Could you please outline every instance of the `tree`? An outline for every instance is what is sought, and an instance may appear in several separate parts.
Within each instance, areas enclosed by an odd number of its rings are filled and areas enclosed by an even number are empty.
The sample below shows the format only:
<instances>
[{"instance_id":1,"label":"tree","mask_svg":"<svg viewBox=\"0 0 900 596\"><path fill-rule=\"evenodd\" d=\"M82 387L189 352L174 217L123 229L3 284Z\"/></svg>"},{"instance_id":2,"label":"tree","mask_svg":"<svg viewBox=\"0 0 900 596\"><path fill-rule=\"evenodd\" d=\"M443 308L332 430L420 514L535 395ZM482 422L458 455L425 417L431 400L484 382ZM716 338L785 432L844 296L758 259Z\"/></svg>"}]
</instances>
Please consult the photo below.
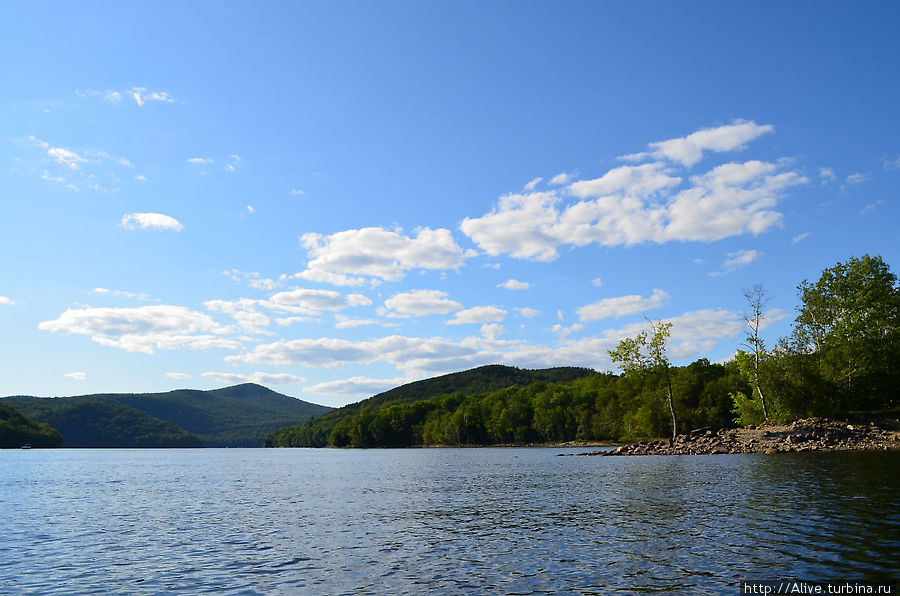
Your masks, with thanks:
<instances>
[{"instance_id":1,"label":"tree","mask_svg":"<svg viewBox=\"0 0 900 596\"><path fill-rule=\"evenodd\" d=\"M760 362L765 353L765 345L759 334L761 323L765 316L765 310L770 298L765 288L760 284L755 284L753 287L744 291L744 295L750 309L743 316L748 332L744 342L751 351L752 361L752 367L749 371L751 380L761 402L764 421L770 420L765 398L760 383Z\"/></svg>"},{"instance_id":2,"label":"tree","mask_svg":"<svg viewBox=\"0 0 900 596\"><path fill-rule=\"evenodd\" d=\"M665 382L669 409L672 420L672 441L678 436L678 426L674 403L672 387L669 369L670 365L666 352L666 347L670 334L671 322L650 321L650 336L647 331L640 332L636 337L622 339L619 343L617 349L608 352L612 360L623 369L626 375L642 375L648 372L659 374Z\"/></svg>"},{"instance_id":3,"label":"tree","mask_svg":"<svg viewBox=\"0 0 900 596\"><path fill-rule=\"evenodd\" d=\"M799 350L813 354L818 364L819 373L835 393L834 405L838 410L891 407L900 376L897 364L900 360L900 289L897 277L879 256L864 255L824 270L818 281L814 283L805 280L798 286L801 302L794 330L795 344Z\"/></svg>"}]
</instances>

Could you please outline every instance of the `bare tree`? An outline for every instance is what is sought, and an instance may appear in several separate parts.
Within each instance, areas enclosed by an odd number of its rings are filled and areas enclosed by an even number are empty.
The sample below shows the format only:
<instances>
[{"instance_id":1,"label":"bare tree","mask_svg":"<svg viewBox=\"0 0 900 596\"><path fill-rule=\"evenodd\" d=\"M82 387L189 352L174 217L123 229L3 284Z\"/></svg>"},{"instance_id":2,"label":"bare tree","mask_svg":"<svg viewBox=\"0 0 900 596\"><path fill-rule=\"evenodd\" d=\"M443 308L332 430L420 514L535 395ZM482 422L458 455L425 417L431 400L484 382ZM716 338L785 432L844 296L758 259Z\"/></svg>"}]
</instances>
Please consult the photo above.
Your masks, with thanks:
<instances>
[{"instance_id":1,"label":"bare tree","mask_svg":"<svg viewBox=\"0 0 900 596\"><path fill-rule=\"evenodd\" d=\"M765 353L765 345L759 334L761 324L765 317L765 311L770 299L768 292L761 284L756 284L749 289L745 290L743 295L747 301L749 308L742 316L748 330L744 343L750 350L752 357L752 368L749 372L755 389L759 396L762 406L764 419L768 421L769 417L765 398L760 385L760 362Z\"/></svg>"}]
</instances>

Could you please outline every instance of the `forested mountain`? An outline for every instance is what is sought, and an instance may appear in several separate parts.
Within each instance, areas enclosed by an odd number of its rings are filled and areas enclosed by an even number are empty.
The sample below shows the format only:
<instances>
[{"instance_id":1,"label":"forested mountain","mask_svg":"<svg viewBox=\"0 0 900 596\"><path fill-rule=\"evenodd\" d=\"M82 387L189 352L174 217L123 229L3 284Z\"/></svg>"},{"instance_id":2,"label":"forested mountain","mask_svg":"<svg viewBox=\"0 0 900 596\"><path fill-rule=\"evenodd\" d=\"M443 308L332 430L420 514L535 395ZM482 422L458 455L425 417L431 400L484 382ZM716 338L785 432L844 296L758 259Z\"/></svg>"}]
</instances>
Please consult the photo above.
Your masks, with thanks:
<instances>
[{"instance_id":1,"label":"forested mountain","mask_svg":"<svg viewBox=\"0 0 900 596\"><path fill-rule=\"evenodd\" d=\"M266 439L266 444L270 446L325 446L331 444L329 438L333 430L343 421L351 419L364 410L377 410L390 405L414 403L439 396L453 394L474 395L515 386L527 386L539 381L548 382L563 382L594 374L591 369L575 367L565 367L531 370L501 365L489 365L409 383L333 411L302 425L281 429Z\"/></svg>"},{"instance_id":2,"label":"forested mountain","mask_svg":"<svg viewBox=\"0 0 900 596\"><path fill-rule=\"evenodd\" d=\"M399 392L401 399L385 400L382 395L341 409L303 425L282 429L266 438L265 446L315 446L392 447L430 445L457 445L636 439L664 435L668 424L662 404L661 381L654 377L634 378L593 372L586 369L564 369L566 374L546 376L554 381L537 380L543 371L524 371L535 375L509 376L527 382L494 389L471 391L462 390L415 399L413 392ZM733 425L730 392L747 391L747 383L735 364L723 365L700 360L690 365L673 369L674 384L680 397L678 405L686 422L685 429ZM437 391L448 385L440 382L430 386Z\"/></svg>"},{"instance_id":3,"label":"forested mountain","mask_svg":"<svg viewBox=\"0 0 900 596\"><path fill-rule=\"evenodd\" d=\"M79 435L79 446L134 446L139 438L145 442L174 442L179 444L199 439L199 445L207 447L258 447L266 435L283 426L299 423L332 410L328 407L309 403L273 391L255 384L250 383L210 391L186 390L147 394L101 394L58 398L6 397L1 401L38 421L54 420L62 434L65 446L72 446L70 436L76 429L69 426L67 419L80 419L85 411L93 411L98 420L93 430L102 444L88 445L82 443L82 438L89 443L89 435ZM161 426L152 420L173 425L174 430ZM98 402L114 408L98 407ZM90 404L88 408L73 408Z\"/></svg>"},{"instance_id":4,"label":"forested mountain","mask_svg":"<svg viewBox=\"0 0 900 596\"><path fill-rule=\"evenodd\" d=\"M0 448L18 448L24 445L35 447L59 447L62 440L59 432L55 429L46 424L38 423L7 406L0 404Z\"/></svg>"}]
</instances>

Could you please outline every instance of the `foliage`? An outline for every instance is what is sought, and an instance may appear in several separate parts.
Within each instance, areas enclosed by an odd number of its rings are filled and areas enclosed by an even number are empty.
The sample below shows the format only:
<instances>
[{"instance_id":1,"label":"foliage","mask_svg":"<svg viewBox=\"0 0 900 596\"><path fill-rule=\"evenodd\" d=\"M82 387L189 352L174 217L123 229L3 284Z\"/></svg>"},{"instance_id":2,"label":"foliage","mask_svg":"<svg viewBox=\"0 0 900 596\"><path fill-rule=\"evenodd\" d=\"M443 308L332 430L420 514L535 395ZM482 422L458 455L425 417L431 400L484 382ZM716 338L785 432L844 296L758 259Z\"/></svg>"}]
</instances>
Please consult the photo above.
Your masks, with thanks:
<instances>
[{"instance_id":1,"label":"foliage","mask_svg":"<svg viewBox=\"0 0 900 596\"><path fill-rule=\"evenodd\" d=\"M671 380L669 372L670 364L667 354L667 343L670 336L671 322L653 321L650 325L650 335L645 331L641 332L634 338L626 338L621 340L615 350L609 351L610 358L623 369L626 375L643 375L649 371L657 373L665 382L666 393L672 422L672 435L673 441L677 436L679 431Z\"/></svg>"},{"instance_id":2,"label":"foliage","mask_svg":"<svg viewBox=\"0 0 900 596\"><path fill-rule=\"evenodd\" d=\"M0 404L0 448L18 448L24 445L28 445L32 447L59 447L63 441L59 431L46 424L36 422L10 407Z\"/></svg>"},{"instance_id":3,"label":"foliage","mask_svg":"<svg viewBox=\"0 0 900 596\"><path fill-rule=\"evenodd\" d=\"M409 383L320 416L305 424L281 428L264 439L264 446L321 447L328 446L347 446L354 444L369 446L372 441L358 429L355 436L351 432L351 419L361 415L367 418L371 413L362 414L366 408L374 412L390 405L421 402L430 398L455 394L460 396L486 393L513 386L527 386L537 381L552 382L562 382L584 377L593 373L590 369L574 367L562 367L534 370L530 370L500 365L488 365L465 371ZM425 432L425 419L420 419L421 412L417 410L415 415L416 437ZM434 431L438 426L438 422L430 421L429 430ZM402 416L400 410L394 410L393 416ZM395 418L393 425L400 425L399 420Z\"/></svg>"},{"instance_id":4,"label":"foliage","mask_svg":"<svg viewBox=\"0 0 900 596\"><path fill-rule=\"evenodd\" d=\"M488 445L643 439L665 434L669 429L659 391L666 382L657 376L633 377L594 373L574 380L559 382L536 381L525 386L513 386L481 393L456 392L415 401L393 401L346 410L327 435L312 435L324 429L317 422L280 430L266 438L267 446L306 446L301 441L312 439L323 441L315 446L362 447L403 447L429 445ZM672 367L672 383L681 388L684 399L679 402L679 415L690 422L688 428L716 425L731 426L729 391L748 391L748 386L734 365L711 364L703 359L685 367Z\"/></svg>"},{"instance_id":5,"label":"foliage","mask_svg":"<svg viewBox=\"0 0 900 596\"><path fill-rule=\"evenodd\" d=\"M104 394L60 398L6 397L4 402L40 421L55 420L67 428L73 428L66 421L66 416L73 416L78 412L66 408L81 402L103 402L135 410L175 426L184 434L198 438L204 447L258 447L266 435L284 426L305 421L316 415L331 411L329 407L313 404L280 394L258 385L249 383L211 391L182 390L153 394ZM116 430L106 425L111 437L118 437L130 446L147 426L144 419L136 417L114 417ZM71 435L59 427L63 434L66 446L70 446ZM103 414L113 416L113 410L104 409ZM166 431L166 436L175 437Z\"/></svg>"},{"instance_id":6,"label":"foliage","mask_svg":"<svg viewBox=\"0 0 900 596\"><path fill-rule=\"evenodd\" d=\"M761 401L756 400L742 392L728 394L734 403L732 411L735 415L734 422L740 426L758 425L765 421L764 413Z\"/></svg>"}]
</instances>

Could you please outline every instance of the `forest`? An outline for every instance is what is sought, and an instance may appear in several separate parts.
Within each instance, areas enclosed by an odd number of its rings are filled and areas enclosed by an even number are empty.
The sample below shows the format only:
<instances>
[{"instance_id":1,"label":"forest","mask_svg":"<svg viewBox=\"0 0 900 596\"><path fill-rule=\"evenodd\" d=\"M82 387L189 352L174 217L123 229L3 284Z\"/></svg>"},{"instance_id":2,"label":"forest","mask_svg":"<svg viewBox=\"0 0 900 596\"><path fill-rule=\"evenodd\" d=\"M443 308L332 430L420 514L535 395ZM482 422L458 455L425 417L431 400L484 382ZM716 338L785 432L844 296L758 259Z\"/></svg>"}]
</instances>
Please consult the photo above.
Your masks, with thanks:
<instances>
[{"instance_id":1,"label":"forest","mask_svg":"<svg viewBox=\"0 0 900 596\"><path fill-rule=\"evenodd\" d=\"M765 323L768 294L762 285L747 290L746 335L734 359L720 365L702 359L686 366L671 366L667 353L668 323L650 321L650 331L624 340L609 355L626 371L620 375L605 373L580 374L577 378L541 380L498 388L417 396L407 385L400 399L381 396L339 409L309 423L283 428L265 437L264 446L402 447L428 445L479 445L585 441L628 441L671 435L707 426L716 428L794 420L811 416L838 416L857 411L875 412L896 409L900 372L900 294L897 277L880 257L864 255L824 270L817 282L803 281L798 286L799 304L791 333L769 348L759 334Z\"/></svg>"}]
</instances>

